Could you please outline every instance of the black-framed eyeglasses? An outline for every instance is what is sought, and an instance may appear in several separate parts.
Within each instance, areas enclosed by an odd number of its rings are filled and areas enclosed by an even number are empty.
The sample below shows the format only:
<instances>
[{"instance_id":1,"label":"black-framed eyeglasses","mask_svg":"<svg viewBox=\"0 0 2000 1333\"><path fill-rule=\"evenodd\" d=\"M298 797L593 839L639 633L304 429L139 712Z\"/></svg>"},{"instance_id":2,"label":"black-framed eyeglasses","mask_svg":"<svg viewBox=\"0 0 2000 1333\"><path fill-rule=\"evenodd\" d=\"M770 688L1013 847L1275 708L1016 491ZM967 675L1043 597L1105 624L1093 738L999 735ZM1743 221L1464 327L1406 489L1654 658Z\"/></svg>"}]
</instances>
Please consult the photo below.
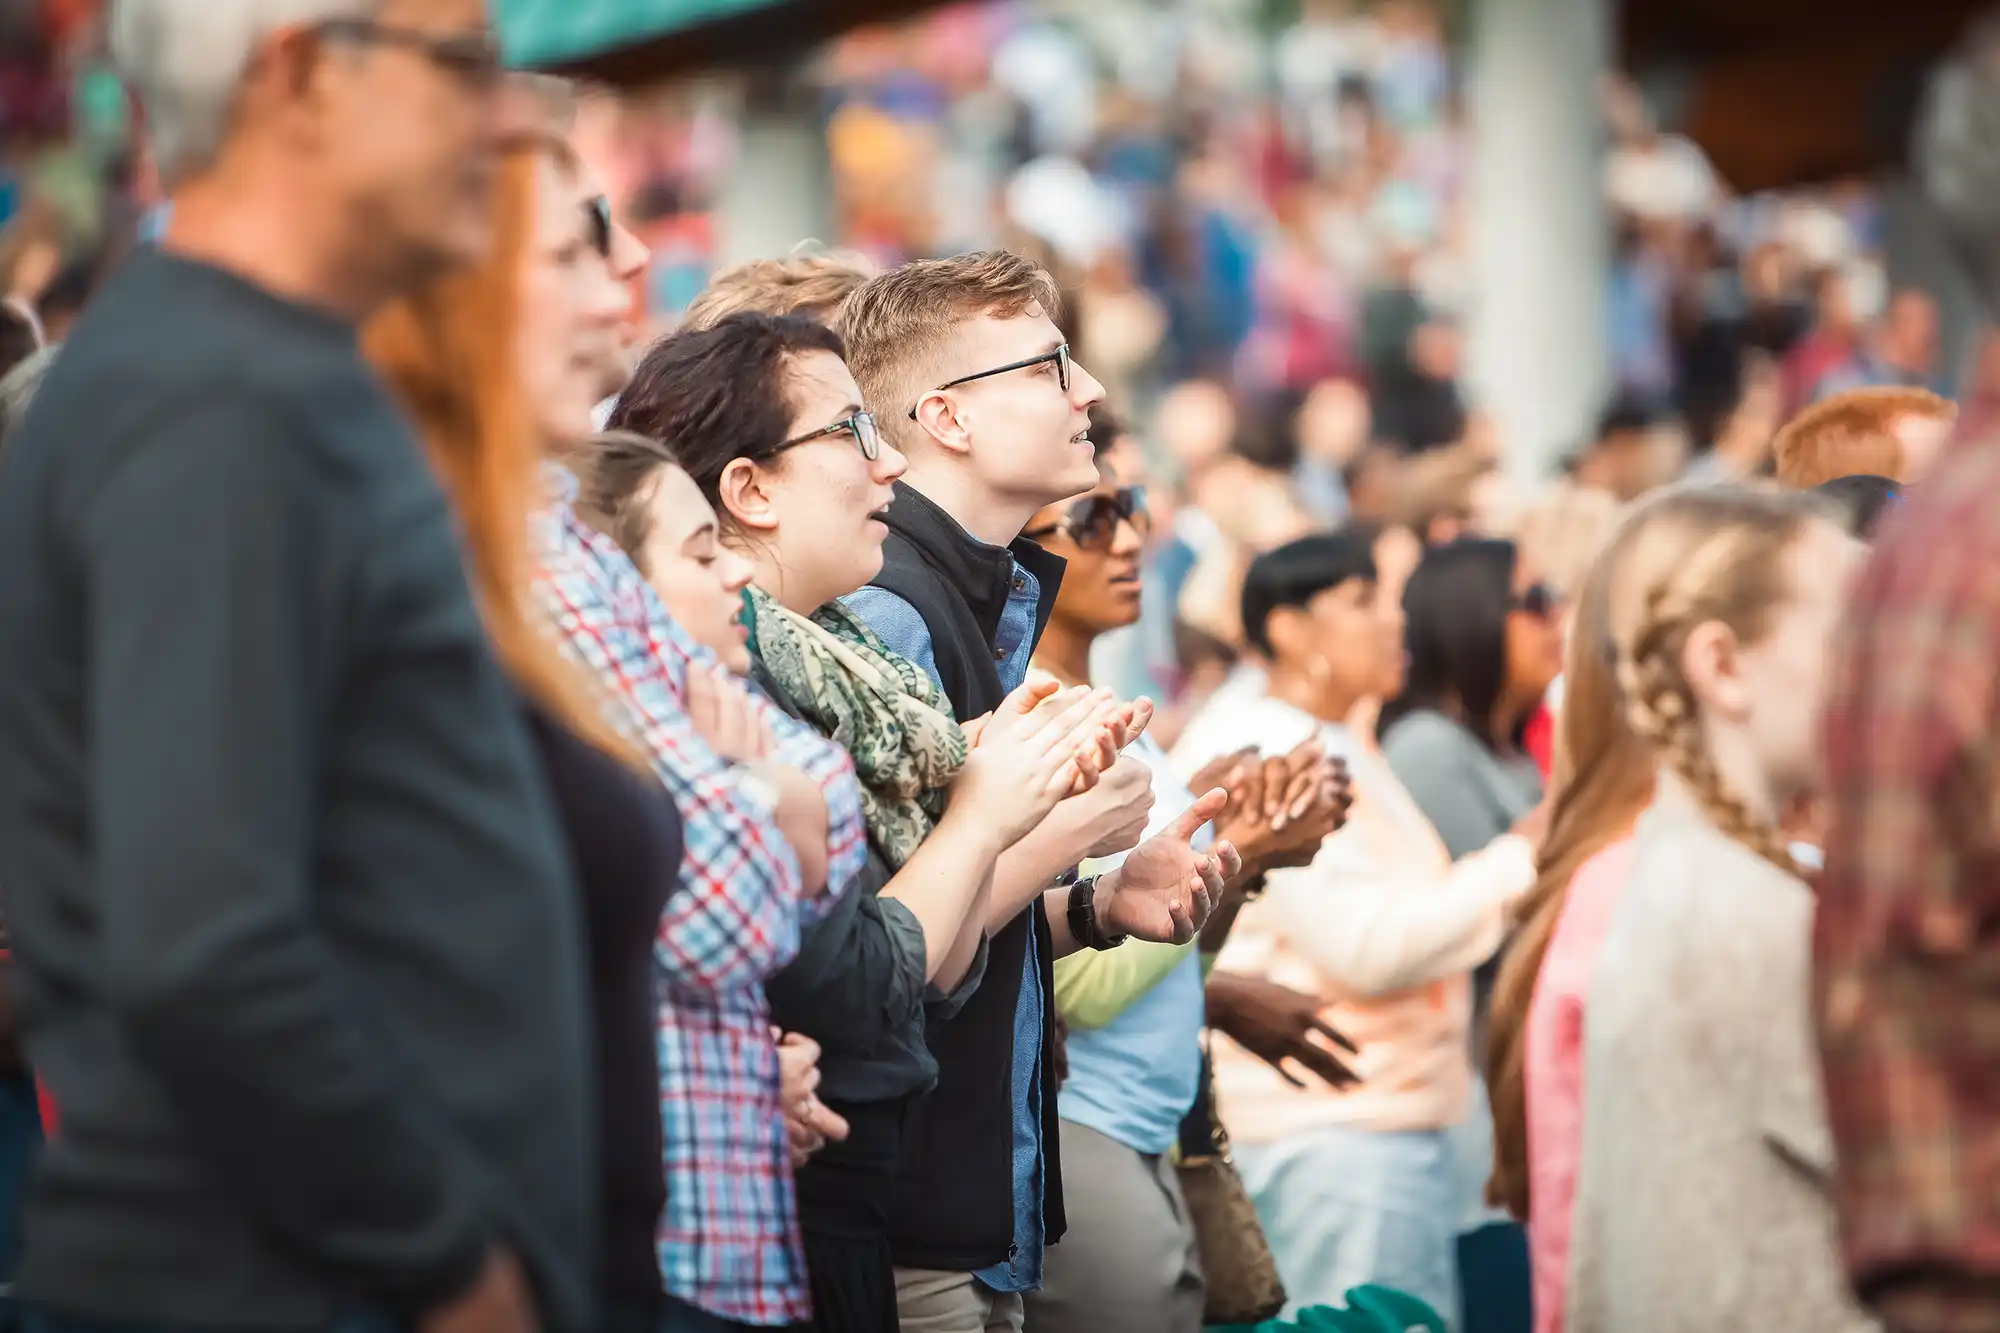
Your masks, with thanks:
<instances>
[{"instance_id":1,"label":"black-framed eyeglasses","mask_svg":"<svg viewBox=\"0 0 2000 1333\"><path fill-rule=\"evenodd\" d=\"M1514 597L1511 608L1540 619L1548 619L1562 606L1562 597L1546 583L1536 582Z\"/></svg>"},{"instance_id":2,"label":"black-framed eyeglasses","mask_svg":"<svg viewBox=\"0 0 2000 1333\"><path fill-rule=\"evenodd\" d=\"M482 91L499 85L506 72L503 54L496 38L485 32L439 33L358 18L326 20L314 25L312 30L324 38L356 44L398 47L415 53L439 69Z\"/></svg>"},{"instance_id":3,"label":"black-framed eyeglasses","mask_svg":"<svg viewBox=\"0 0 2000 1333\"><path fill-rule=\"evenodd\" d=\"M844 432L850 435L863 457L872 463L881 457L881 437L873 414L864 410L824 427L782 441L774 448L773 453L820 438Z\"/></svg>"},{"instance_id":4,"label":"black-framed eyeglasses","mask_svg":"<svg viewBox=\"0 0 2000 1333\"><path fill-rule=\"evenodd\" d=\"M1054 524L1025 531L1022 536L1038 541L1057 532L1065 532L1080 549L1106 551L1114 544L1119 523L1129 523L1142 540L1150 536L1152 526L1144 488L1136 485L1121 486L1109 494L1093 494L1072 502Z\"/></svg>"},{"instance_id":5,"label":"black-framed eyeglasses","mask_svg":"<svg viewBox=\"0 0 2000 1333\"><path fill-rule=\"evenodd\" d=\"M980 380L1053 362L1057 368L1058 380L1063 393L1070 390L1072 364L1069 345L1064 343L1048 352L987 370L960 377L938 386L929 392L941 392ZM917 407L913 405L909 412L909 419L917 420Z\"/></svg>"},{"instance_id":6,"label":"black-framed eyeglasses","mask_svg":"<svg viewBox=\"0 0 2000 1333\"><path fill-rule=\"evenodd\" d=\"M593 251L600 257L608 261L611 257L614 224L612 206L607 196L600 194L584 201L582 206L586 216L586 226L589 243Z\"/></svg>"}]
</instances>

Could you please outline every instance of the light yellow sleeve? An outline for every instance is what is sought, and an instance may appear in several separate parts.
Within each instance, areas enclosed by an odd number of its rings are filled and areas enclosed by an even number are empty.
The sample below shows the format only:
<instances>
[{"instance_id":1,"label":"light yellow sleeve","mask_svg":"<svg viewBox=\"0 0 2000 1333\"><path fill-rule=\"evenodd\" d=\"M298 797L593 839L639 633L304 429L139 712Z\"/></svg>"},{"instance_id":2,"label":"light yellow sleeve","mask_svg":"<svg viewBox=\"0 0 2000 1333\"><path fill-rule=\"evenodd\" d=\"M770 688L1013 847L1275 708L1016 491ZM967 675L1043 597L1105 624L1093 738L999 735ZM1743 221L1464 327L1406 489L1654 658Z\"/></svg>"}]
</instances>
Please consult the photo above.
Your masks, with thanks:
<instances>
[{"instance_id":1,"label":"light yellow sleeve","mask_svg":"<svg viewBox=\"0 0 2000 1333\"><path fill-rule=\"evenodd\" d=\"M1123 946L1106 951L1083 950L1057 960L1054 965L1054 992L1058 1009L1071 1026L1084 1029L1106 1026L1160 983L1197 947L1193 941L1180 946L1129 939Z\"/></svg>"}]
</instances>

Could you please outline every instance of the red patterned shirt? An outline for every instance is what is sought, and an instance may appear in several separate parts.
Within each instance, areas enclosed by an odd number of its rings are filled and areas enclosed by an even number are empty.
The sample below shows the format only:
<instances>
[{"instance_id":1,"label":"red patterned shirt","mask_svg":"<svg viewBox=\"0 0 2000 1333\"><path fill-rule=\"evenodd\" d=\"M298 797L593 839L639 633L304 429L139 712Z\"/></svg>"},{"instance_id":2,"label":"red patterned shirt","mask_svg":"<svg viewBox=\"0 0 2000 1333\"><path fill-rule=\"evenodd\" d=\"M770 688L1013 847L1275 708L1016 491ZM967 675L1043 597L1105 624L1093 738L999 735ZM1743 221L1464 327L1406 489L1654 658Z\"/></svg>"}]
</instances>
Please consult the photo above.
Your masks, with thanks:
<instances>
[{"instance_id":1,"label":"red patterned shirt","mask_svg":"<svg viewBox=\"0 0 2000 1333\"><path fill-rule=\"evenodd\" d=\"M2000 442L1961 441L1884 524L1832 662L1824 738L1833 815L1815 934L1816 992L1828 1100L1839 1153L1836 1193L1847 1265L1859 1297L1900 1332L1937 1333L2000 1328L2000 686Z\"/></svg>"}]
</instances>

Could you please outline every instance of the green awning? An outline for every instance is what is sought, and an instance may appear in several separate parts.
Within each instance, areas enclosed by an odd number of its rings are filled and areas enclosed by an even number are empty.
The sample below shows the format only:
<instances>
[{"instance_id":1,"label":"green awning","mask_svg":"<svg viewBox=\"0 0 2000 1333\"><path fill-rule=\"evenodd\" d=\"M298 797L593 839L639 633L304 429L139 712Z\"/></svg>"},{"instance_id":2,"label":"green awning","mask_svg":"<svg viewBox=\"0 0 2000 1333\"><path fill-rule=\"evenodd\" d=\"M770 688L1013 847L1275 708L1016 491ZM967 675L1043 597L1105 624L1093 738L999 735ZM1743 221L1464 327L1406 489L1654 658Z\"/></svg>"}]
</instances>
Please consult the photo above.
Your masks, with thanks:
<instances>
[{"instance_id":1,"label":"green awning","mask_svg":"<svg viewBox=\"0 0 2000 1333\"><path fill-rule=\"evenodd\" d=\"M797 54L847 28L932 7L938 0L491 0L508 61L518 67L594 77L618 84L638 84L710 66L768 62Z\"/></svg>"}]
</instances>

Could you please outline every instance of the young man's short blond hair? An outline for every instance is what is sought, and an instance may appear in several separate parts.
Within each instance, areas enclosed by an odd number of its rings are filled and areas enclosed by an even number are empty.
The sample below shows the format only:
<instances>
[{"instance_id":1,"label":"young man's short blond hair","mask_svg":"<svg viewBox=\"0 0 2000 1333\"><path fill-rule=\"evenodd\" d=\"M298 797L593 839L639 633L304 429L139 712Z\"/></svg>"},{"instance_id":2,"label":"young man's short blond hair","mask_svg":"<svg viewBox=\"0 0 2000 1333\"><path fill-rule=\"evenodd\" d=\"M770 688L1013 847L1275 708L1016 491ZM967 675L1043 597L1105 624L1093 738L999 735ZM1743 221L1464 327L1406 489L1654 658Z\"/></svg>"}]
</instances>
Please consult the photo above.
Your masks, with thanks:
<instances>
[{"instance_id":1,"label":"young man's short blond hair","mask_svg":"<svg viewBox=\"0 0 2000 1333\"><path fill-rule=\"evenodd\" d=\"M709 329L730 315L748 312L782 316L793 315L829 325L850 295L880 271L873 261L855 251L831 250L748 261L717 273L684 313L681 328L692 331Z\"/></svg>"},{"instance_id":2,"label":"young man's short blond hair","mask_svg":"<svg viewBox=\"0 0 2000 1333\"><path fill-rule=\"evenodd\" d=\"M1956 416L1956 406L1949 400L1922 388L1884 387L1859 389L1833 395L1804 409L1778 432L1772 446L1778 481L1789 490L1808 490L1844 476L1877 475L1907 482L1904 445L1897 434L1898 423L1911 416L1946 422Z\"/></svg>"},{"instance_id":3,"label":"young man's short blond hair","mask_svg":"<svg viewBox=\"0 0 2000 1333\"><path fill-rule=\"evenodd\" d=\"M898 448L907 448L918 429L908 418L919 397L944 380L985 367L947 367L942 362L960 325L978 317L1016 318L1034 309L1056 321L1060 316L1060 291L1054 278L1044 267L1006 250L988 250L947 258L909 263L870 279L849 298L835 323L848 348L847 362L883 431Z\"/></svg>"}]
</instances>

